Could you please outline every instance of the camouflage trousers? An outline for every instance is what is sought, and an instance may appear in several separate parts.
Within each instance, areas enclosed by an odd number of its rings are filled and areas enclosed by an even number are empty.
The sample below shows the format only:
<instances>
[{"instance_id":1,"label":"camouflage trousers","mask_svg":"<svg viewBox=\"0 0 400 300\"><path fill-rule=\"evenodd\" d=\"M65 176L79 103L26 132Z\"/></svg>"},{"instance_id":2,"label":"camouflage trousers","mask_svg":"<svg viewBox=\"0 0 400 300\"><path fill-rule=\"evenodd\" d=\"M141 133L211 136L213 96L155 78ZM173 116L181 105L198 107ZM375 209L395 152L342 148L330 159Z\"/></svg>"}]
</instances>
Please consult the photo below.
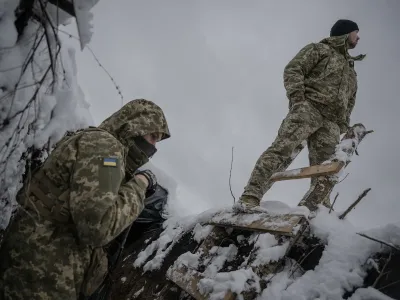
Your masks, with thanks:
<instances>
[{"instance_id":1,"label":"camouflage trousers","mask_svg":"<svg viewBox=\"0 0 400 300\"><path fill-rule=\"evenodd\" d=\"M335 146L339 143L340 135L340 130L337 124L324 118L316 108L310 102L306 101L292 106L282 123L279 129L278 134L271 146L265 151L261 155L257 161L242 195L243 196L255 197L259 202L271 186L269 182L270 178L282 164L290 158L295 148L306 139L309 151L309 159L310 165L314 165L319 164L328 159L335 152ZM313 184L314 180L310 182Z\"/></svg>"}]
</instances>

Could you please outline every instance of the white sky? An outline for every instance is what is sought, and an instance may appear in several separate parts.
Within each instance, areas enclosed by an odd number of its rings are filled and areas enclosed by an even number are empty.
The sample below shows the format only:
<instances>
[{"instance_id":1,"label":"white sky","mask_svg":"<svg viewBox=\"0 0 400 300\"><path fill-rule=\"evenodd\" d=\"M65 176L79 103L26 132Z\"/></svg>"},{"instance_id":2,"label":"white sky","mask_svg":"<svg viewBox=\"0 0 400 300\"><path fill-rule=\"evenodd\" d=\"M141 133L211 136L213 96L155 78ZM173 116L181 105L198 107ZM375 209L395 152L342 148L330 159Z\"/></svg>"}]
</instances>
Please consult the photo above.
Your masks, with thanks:
<instances>
[{"instance_id":1,"label":"white sky","mask_svg":"<svg viewBox=\"0 0 400 300\"><path fill-rule=\"evenodd\" d=\"M172 135L171 139L159 144L159 150L152 162L170 175L190 192L182 201L185 211L198 212L211 207L233 203L228 184L231 155L231 146L235 146L232 179L233 192L238 199L258 157L272 142L287 111L288 102L283 85L283 69L292 57L309 42L316 42L327 36L333 23L339 18L350 18L359 24L361 41L351 54L367 53L366 60L356 64L359 82L358 96L351 123L359 122L376 131L363 141L359 148L360 156L354 158L347 170L351 174L335 189L332 199L339 190L340 195L335 206L337 210L345 210L365 188L373 188L368 195L349 216L355 224L366 228L400 220L399 177L400 165L397 152L400 142L398 135L400 106L398 97L400 61L400 42L398 37L400 1L396 0L274 1L261 0L245 1L234 0L162 1L102 0L94 8L94 34L90 46L121 88L125 101L136 98L147 98L159 104L165 111ZM121 107L121 101L111 81L95 61L88 50L81 51L76 43L79 82L87 95L96 125ZM278 183L264 196L264 200L278 200L295 206L308 189L309 179ZM290 168L308 166L307 150L305 149ZM68 30L74 33L74 28L69 26Z\"/></svg>"}]
</instances>

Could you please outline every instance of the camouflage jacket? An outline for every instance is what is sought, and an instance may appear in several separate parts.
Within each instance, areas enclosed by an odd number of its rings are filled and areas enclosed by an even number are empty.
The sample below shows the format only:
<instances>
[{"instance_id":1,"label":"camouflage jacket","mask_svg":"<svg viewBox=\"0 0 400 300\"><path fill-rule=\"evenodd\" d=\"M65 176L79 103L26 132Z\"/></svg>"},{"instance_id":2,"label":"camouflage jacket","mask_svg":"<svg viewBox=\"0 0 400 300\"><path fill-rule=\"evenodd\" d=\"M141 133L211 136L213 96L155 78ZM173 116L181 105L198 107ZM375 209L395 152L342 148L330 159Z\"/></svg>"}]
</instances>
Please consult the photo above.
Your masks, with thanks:
<instances>
[{"instance_id":1,"label":"camouflage jacket","mask_svg":"<svg viewBox=\"0 0 400 300\"><path fill-rule=\"evenodd\" d=\"M39 205L43 205L40 199L30 193L29 183L24 185L24 190L19 196L18 200L22 206L27 201L33 204L20 213L16 221L12 223L1 251L2 263L0 267L0 299L77 299L80 292L88 296L99 286L107 270L107 260L102 247L114 239L138 217L142 210L146 186L141 180L133 179L125 181L125 163L129 152L138 153L136 162L139 167L147 161L135 148L133 137L155 132L163 132L163 139L169 138L170 134L165 117L161 109L152 102L140 99L130 102L103 122L97 129L84 130L64 137L57 145L38 172L34 173L31 182L35 182L37 176L45 176L47 181L58 188L65 197L55 197L50 191L47 195L49 202L64 201L60 213L67 218L61 223L58 216L45 215Z\"/></svg>"},{"instance_id":2,"label":"camouflage jacket","mask_svg":"<svg viewBox=\"0 0 400 300\"><path fill-rule=\"evenodd\" d=\"M319 110L323 116L336 123L344 130L344 126L349 126L350 116L355 104L357 89L357 75L354 69L354 61L363 59L366 55L360 55L356 57L352 57L348 54L347 41L348 34L342 36L325 38L318 43L312 43L301 49L298 53L286 66L284 72L284 83L291 106L295 103L306 100L311 101Z\"/></svg>"}]
</instances>

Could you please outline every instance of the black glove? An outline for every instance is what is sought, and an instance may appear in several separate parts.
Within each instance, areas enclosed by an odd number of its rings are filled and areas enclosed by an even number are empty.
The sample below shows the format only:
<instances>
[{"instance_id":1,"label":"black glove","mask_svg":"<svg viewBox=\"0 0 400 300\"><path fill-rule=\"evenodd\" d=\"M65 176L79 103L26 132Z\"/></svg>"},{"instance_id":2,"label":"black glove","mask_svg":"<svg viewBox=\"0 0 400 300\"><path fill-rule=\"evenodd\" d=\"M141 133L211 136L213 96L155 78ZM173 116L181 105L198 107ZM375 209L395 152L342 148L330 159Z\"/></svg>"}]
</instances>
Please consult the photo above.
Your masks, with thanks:
<instances>
[{"instance_id":1,"label":"black glove","mask_svg":"<svg viewBox=\"0 0 400 300\"><path fill-rule=\"evenodd\" d=\"M140 170L135 173L135 175L143 175L147 179L149 183L147 189L146 195L154 193L155 190L157 186L157 179L153 172L152 171L147 169L148 170Z\"/></svg>"}]
</instances>

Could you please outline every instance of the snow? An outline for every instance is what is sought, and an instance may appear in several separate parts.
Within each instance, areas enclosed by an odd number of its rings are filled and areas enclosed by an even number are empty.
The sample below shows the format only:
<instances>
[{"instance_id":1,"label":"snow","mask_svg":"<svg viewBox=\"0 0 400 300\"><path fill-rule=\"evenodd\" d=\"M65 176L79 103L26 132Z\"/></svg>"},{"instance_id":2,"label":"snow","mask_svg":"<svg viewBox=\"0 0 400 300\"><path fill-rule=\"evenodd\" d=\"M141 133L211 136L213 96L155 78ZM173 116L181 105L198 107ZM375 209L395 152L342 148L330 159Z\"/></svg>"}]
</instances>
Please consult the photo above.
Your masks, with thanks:
<instances>
[{"instance_id":1,"label":"snow","mask_svg":"<svg viewBox=\"0 0 400 300\"><path fill-rule=\"evenodd\" d=\"M285 203L280 201L268 200L270 201L262 201L259 205L267 211L268 211L268 214L280 215L284 214L288 214L303 215L307 218L309 216L310 212L308 208L304 206L296 206L292 207Z\"/></svg>"},{"instance_id":2,"label":"snow","mask_svg":"<svg viewBox=\"0 0 400 300\"><path fill-rule=\"evenodd\" d=\"M199 215L189 215L184 217L172 216L163 223L164 229L159 238L148 245L145 249L140 252L133 265L136 267L143 267L143 271L152 271L160 268L166 256L171 251L173 247L182 237L186 232L193 230L193 238L198 242L202 241L214 227L210 226L203 226L202 224L210 220L228 220L233 216L232 207L226 207L207 210ZM308 209L301 207L294 207L292 208L281 202L275 201L267 201L264 205L272 215L277 215L290 213L304 215L308 215ZM250 223L254 221L260 220L260 214L248 214L243 219L243 223ZM278 224L271 222L264 222L271 226ZM150 256L156 254L151 260L147 261ZM285 224L285 222L279 222L279 226Z\"/></svg>"},{"instance_id":3,"label":"snow","mask_svg":"<svg viewBox=\"0 0 400 300\"><path fill-rule=\"evenodd\" d=\"M133 265L135 267L143 267L143 271L152 271L160 268L167 254L171 251L173 247L182 237L185 233L193 229L197 223L203 223L209 220L213 215L222 210L218 209L211 209L197 216L191 215L181 218L178 216L167 219L163 225L164 229L159 238L154 241L143 250L139 254ZM147 259L156 251L154 258L147 262Z\"/></svg>"},{"instance_id":4,"label":"snow","mask_svg":"<svg viewBox=\"0 0 400 300\"><path fill-rule=\"evenodd\" d=\"M217 273L223 266L225 262L229 262L233 260L237 254L238 249L237 248L234 244L231 244L227 247L213 246L210 252L211 258L204 261L204 264L208 266L207 267L204 272L204 276L205 275L210 278L214 277Z\"/></svg>"},{"instance_id":5,"label":"snow","mask_svg":"<svg viewBox=\"0 0 400 300\"><path fill-rule=\"evenodd\" d=\"M254 233L248 238L248 242L253 245L255 258L249 266L247 257L238 270L220 272L225 263L234 260L238 252L238 247L232 244L226 247L214 246L202 263L205 265L204 278L199 281L198 286L200 292L207 294L208 299L220 299L228 291L239 293L251 290L260 292L258 300L269 299L283 300L296 299L342 299L344 292L353 290L356 286L361 288L348 299L356 300L379 299L391 299L372 288L362 288L363 282L369 268L378 266L370 259L375 253L382 252L382 245L358 235L359 230L348 221L339 219L340 213L334 212L329 213L327 208L321 205L314 217L309 220L312 235L316 236L326 245L319 263L314 270L307 271L303 274L297 264L287 263L281 271L275 274L269 274L263 279L269 281L267 288L261 290L259 277L253 271L255 267L278 261L285 256L288 249L290 238L278 241L275 236L269 233L258 234ZM174 220L168 223L159 240L155 241L140 254L135 263L136 267L143 266L144 271L153 270L160 267L163 259L171 246L170 243L175 243L184 233L191 230L197 242L202 241L213 227L200 224L209 219L222 215L226 218L232 212L226 207L220 215L213 211L208 211L196 218L192 217ZM400 223L383 226L363 233L396 245L400 240ZM198 269L201 253L186 252L180 255L168 272L182 264L193 270ZM292 208L278 201L272 201L263 205L270 208L272 213L286 213L297 210L297 206ZM156 257L144 264L147 258L156 251ZM243 242L245 238L239 235L236 239ZM184 280L189 280L190 272L184 276Z\"/></svg>"},{"instance_id":6,"label":"snow","mask_svg":"<svg viewBox=\"0 0 400 300\"><path fill-rule=\"evenodd\" d=\"M209 293L207 300L208 299L213 300L217 300L221 299L225 296L227 289L238 294L245 290L253 289L258 292L260 291L259 278L257 274L250 268L245 268L230 272L222 272L217 274L214 279L202 279L199 283L199 291L202 293ZM243 296L240 295L236 298L242 300Z\"/></svg>"},{"instance_id":7,"label":"snow","mask_svg":"<svg viewBox=\"0 0 400 300\"><path fill-rule=\"evenodd\" d=\"M350 290L356 286L361 286L366 273L364 265L370 256L379 250L380 245L370 241L357 235L357 231L349 222L338 219L338 214L333 213L329 214L328 209L321 206L319 211L315 218L310 221L312 232L327 244L320 261L319 265L313 270L309 271L295 279L290 279L289 274L290 270L286 270L286 276L283 276L279 282L274 281L263 291L261 299L266 299L270 297L277 300L297 299L340 299L345 291Z\"/></svg>"},{"instance_id":8,"label":"snow","mask_svg":"<svg viewBox=\"0 0 400 300\"><path fill-rule=\"evenodd\" d=\"M17 38L17 32L14 25L15 17L15 10L19 1L1 1L0 3L0 77L0 166L0 229L4 229L8 225L11 214L16 205L15 196L21 185L21 181L25 166L25 160L20 157L32 146L40 149L45 146L52 147L64 134L68 130L74 130L94 124L89 111L89 104L85 101L83 93L77 82L77 69L75 61L75 51L67 42L60 39L58 44L48 23L49 47L40 23L29 21L21 37ZM62 21L66 23L69 17L65 14L59 13L50 4L46 10L52 20L62 17ZM51 70L49 49L50 47L54 64ZM60 45L60 51L56 58L57 50ZM35 5L35 12L41 8Z\"/></svg>"},{"instance_id":9,"label":"snow","mask_svg":"<svg viewBox=\"0 0 400 300\"><path fill-rule=\"evenodd\" d=\"M377 290L371 287L367 287L369 288L361 288L356 291L348 300L392 300L394 299L383 294Z\"/></svg>"},{"instance_id":10,"label":"snow","mask_svg":"<svg viewBox=\"0 0 400 300\"><path fill-rule=\"evenodd\" d=\"M210 225L202 226L201 224L197 223L194 228L193 231L194 235L193 237L196 242L200 243L200 241L204 240L210 233L214 227L215 226Z\"/></svg>"},{"instance_id":11,"label":"snow","mask_svg":"<svg viewBox=\"0 0 400 300\"><path fill-rule=\"evenodd\" d=\"M93 33L92 31L93 25L92 26L93 15L90 10L94 6L96 5L99 0L73 0L75 12L77 25L82 51L85 45L89 43L92 37Z\"/></svg>"},{"instance_id":12,"label":"snow","mask_svg":"<svg viewBox=\"0 0 400 300\"><path fill-rule=\"evenodd\" d=\"M284 256L289 245L289 242L286 242L281 245L279 245L277 240L274 235L267 233L259 235L255 244L254 247L258 249L256 253L256 258L252 265L252 266L256 266L269 263L275 261L277 261Z\"/></svg>"}]
</instances>

